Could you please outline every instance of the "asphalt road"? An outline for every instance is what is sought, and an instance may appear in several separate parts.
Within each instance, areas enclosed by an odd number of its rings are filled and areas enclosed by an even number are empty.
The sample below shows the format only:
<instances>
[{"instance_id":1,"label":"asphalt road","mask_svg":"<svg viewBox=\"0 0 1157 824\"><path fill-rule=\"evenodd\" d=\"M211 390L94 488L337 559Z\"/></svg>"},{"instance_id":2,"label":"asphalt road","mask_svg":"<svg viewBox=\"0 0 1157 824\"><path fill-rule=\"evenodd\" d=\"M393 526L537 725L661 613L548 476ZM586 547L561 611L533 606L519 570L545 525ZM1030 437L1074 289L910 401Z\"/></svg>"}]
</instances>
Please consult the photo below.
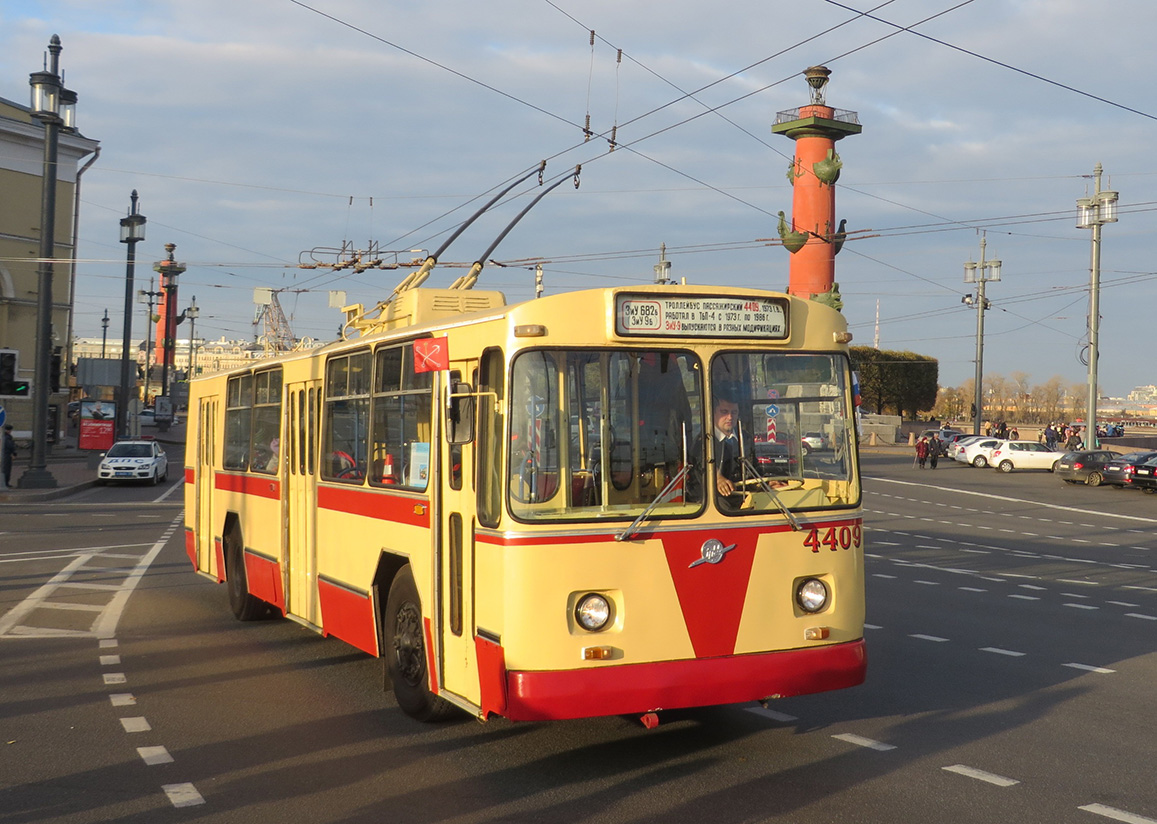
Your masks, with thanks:
<instances>
[{"instance_id":1,"label":"asphalt road","mask_svg":"<svg viewBox=\"0 0 1157 824\"><path fill-rule=\"evenodd\" d=\"M190 572L179 527L179 486L95 488L63 502L0 512L0 822L473 822L477 821L656 822L1157 822L1155 698L1157 678L1157 496L1126 490L1066 486L1048 473L1000 473L944 463L936 470L914 470L906 451L865 455L869 680L854 690L754 704L664 714L657 730L619 717L546 724L462 721L432 726L412 722L382 693L381 663L285 620L240 625L228 613L224 589Z\"/></svg>"}]
</instances>

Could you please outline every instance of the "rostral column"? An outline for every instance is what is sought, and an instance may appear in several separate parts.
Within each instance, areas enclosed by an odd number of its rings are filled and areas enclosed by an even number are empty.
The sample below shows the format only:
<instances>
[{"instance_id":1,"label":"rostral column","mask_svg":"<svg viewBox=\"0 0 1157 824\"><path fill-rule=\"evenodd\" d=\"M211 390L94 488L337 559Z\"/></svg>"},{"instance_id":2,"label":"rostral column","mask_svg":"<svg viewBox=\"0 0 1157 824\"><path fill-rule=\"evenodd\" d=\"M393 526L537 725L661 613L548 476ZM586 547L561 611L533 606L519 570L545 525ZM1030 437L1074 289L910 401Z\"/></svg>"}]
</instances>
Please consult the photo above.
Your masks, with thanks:
<instances>
[{"instance_id":1,"label":"rostral column","mask_svg":"<svg viewBox=\"0 0 1157 824\"><path fill-rule=\"evenodd\" d=\"M825 103L824 90L831 72L825 66L814 66L803 71L811 91L811 103L796 109L778 113L771 132L785 135L795 142L795 155L786 175L793 188L792 218L789 224L783 212L779 213L779 235L790 254L788 293L799 297L815 299L838 308L842 306L835 278L835 256L840 250L846 236L846 221L835 222L835 187L842 165L834 143L845 136L859 134L862 129L856 112L833 109Z\"/></svg>"}]
</instances>

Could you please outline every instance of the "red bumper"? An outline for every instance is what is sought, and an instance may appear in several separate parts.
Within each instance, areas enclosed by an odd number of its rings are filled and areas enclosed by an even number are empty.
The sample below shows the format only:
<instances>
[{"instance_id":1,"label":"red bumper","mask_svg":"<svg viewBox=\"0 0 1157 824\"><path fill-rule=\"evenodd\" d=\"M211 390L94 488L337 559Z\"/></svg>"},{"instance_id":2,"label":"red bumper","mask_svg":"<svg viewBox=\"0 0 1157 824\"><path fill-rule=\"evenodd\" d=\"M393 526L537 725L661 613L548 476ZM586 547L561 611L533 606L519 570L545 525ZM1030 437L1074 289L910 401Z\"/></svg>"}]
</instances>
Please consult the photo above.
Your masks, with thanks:
<instances>
[{"instance_id":1,"label":"red bumper","mask_svg":"<svg viewBox=\"0 0 1157 824\"><path fill-rule=\"evenodd\" d=\"M511 720L552 720L601 716L640 714L655 710L736 703L834 690L862 684L866 671L866 657L863 639L846 644L769 653L544 672L506 672L504 708L495 710Z\"/></svg>"}]
</instances>

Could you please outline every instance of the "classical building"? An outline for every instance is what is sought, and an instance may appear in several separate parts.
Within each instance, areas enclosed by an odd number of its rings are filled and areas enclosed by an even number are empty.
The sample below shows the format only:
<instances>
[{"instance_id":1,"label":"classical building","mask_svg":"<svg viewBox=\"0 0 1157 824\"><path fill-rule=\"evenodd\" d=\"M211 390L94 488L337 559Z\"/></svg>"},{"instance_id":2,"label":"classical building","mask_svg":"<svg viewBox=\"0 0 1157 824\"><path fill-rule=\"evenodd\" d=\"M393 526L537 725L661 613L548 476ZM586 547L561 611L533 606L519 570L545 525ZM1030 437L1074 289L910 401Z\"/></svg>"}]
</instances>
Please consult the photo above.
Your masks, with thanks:
<instances>
[{"instance_id":1,"label":"classical building","mask_svg":"<svg viewBox=\"0 0 1157 824\"><path fill-rule=\"evenodd\" d=\"M5 373L0 398L6 421L13 424L18 435L31 434L32 408L31 384L34 375L37 320L38 265L41 225L45 139L44 124L32 117L28 106L0 97L0 206L0 353ZM52 325L54 345L60 356L56 365L60 391L51 393L49 403L58 407L62 424L69 383L64 370L71 356L66 350L71 337L75 271L74 248L81 176L99 155L99 142L62 127L59 132L55 210Z\"/></svg>"}]
</instances>

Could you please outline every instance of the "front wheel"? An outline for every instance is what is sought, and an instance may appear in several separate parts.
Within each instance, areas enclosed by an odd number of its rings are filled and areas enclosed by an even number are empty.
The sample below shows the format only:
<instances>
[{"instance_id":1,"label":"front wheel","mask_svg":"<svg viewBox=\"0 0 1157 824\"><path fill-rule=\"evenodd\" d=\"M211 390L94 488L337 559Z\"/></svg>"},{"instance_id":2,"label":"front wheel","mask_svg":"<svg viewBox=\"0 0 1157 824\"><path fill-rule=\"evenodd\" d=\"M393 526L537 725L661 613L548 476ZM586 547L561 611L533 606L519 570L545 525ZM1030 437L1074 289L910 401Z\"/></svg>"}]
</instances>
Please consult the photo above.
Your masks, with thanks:
<instances>
[{"instance_id":1,"label":"front wheel","mask_svg":"<svg viewBox=\"0 0 1157 824\"><path fill-rule=\"evenodd\" d=\"M265 602L249 593L244 562L244 552L240 529L235 524L226 538L225 558L226 566L226 582L230 607L233 614L239 621L254 621L267 615L268 606Z\"/></svg>"},{"instance_id":2,"label":"front wheel","mask_svg":"<svg viewBox=\"0 0 1157 824\"><path fill-rule=\"evenodd\" d=\"M390 588L384 620L384 650L386 670L392 685L398 705L408 715L417 720L427 722L440 721L450 717L455 709L453 705L430 691L423 617L420 600L411 569L407 564L399 571Z\"/></svg>"},{"instance_id":3,"label":"front wheel","mask_svg":"<svg viewBox=\"0 0 1157 824\"><path fill-rule=\"evenodd\" d=\"M1002 472L1006 473L1010 473L1014 467L1011 461L1006 460L1002 461L998 464L998 469Z\"/></svg>"},{"instance_id":4,"label":"front wheel","mask_svg":"<svg viewBox=\"0 0 1157 824\"><path fill-rule=\"evenodd\" d=\"M1086 481L1086 483L1090 486L1096 487L1102 485L1104 478L1100 472L1095 471L1090 473Z\"/></svg>"}]
</instances>

